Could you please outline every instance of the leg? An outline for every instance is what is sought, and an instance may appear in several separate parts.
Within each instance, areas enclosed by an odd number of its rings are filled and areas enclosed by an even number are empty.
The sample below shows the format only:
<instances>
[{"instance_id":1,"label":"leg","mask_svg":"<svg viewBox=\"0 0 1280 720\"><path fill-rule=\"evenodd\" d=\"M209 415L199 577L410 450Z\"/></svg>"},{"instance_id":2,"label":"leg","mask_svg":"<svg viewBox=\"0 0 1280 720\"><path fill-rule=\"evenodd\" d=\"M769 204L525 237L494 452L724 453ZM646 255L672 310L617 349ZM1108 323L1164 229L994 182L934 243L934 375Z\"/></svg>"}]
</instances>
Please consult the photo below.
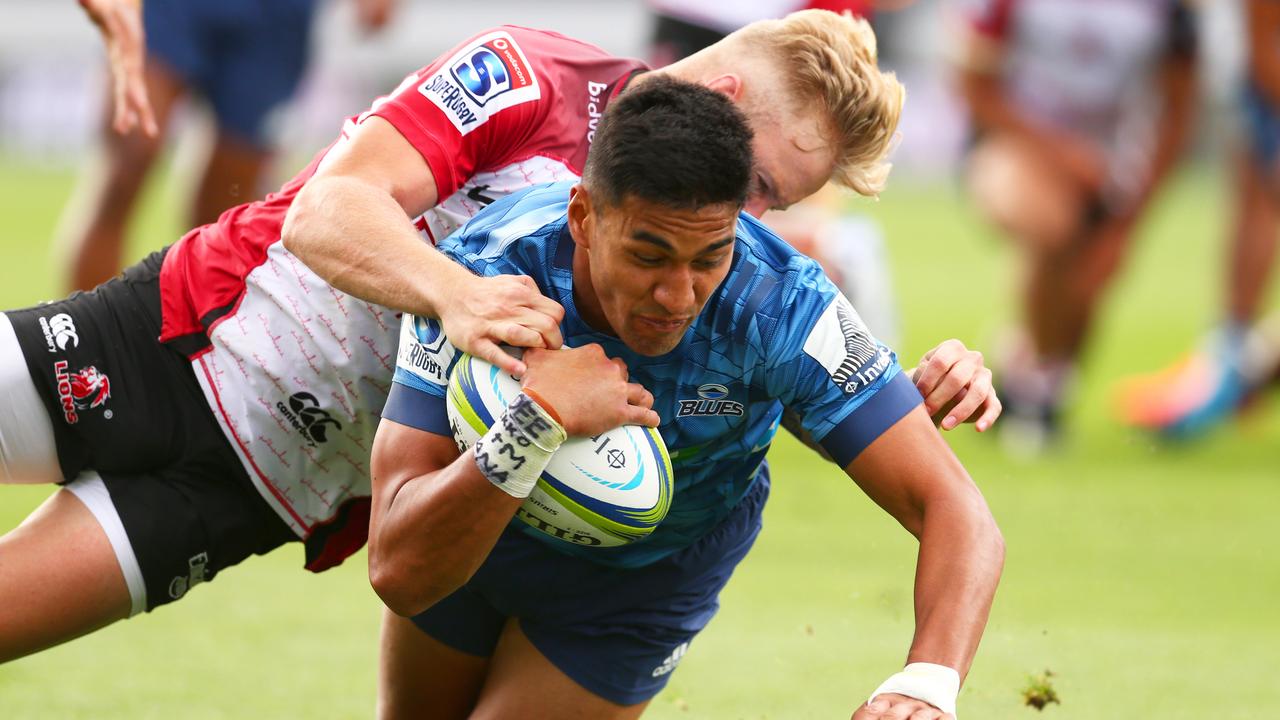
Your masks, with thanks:
<instances>
[{"instance_id":1,"label":"leg","mask_svg":"<svg viewBox=\"0 0 1280 720\"><path fill-rule=\"evenodd\" d=\"M18 527L0 538L0 662L5 662L76 638L131 615L131 595L115 551L106 532L87 506L69 490L60 489Z\"/></svg>"},{"instance_id":2,"label":"leg","mask_svg":"<svg viewBox=\"0 0 1280 720\"><path fill-rule=\"evenodd\" d=\"M1084 192L1066 174L1046 161L1033 146L1020 139L994 136L983 141L973 150L966 165L965 182L979 210L1014 241L1032 251L1048 251L1063 248L1079 235L1085 204Z\"/></svg>"},{"instance_id":3,"label":"leg","mask_svg":"<svg viewBox=\"0 0 1280 720\"><path fill-rule=\"evenodd\" d=\"M426 634L409 620L384 609L381 635L380 672L377 716L383 720L410 718L425 720L447 720L467 718L475 704L489 664L488 658L467 654L446 645Z\"/></svg>"},{"instance_id":4,"label":"leg","mask_svg":"<svg viewBox=\"0 0 1280 720\"><path fill-rule=\"evenodd\" d=\"M1228 283L1230 320L1243 328L1255 320L1269 281L1276 253L1278 212L1280 205L1280 184L1277 180L1280 171L1273 170L1269 173L1259 160L1242 154L1238 169L1235 225L1228 268Z\"/></svg>"},{"instance_id":5,"label":"leg","mask_svg":"<svg viewBox=\"0 0 1280 720\"><path fill-rule=\"evenodd\" d=\"M512 619L505 626L471 720L499 720L516 717L553 718L560 720L626 720L640 717L649 701L627 706L617 705L591 693L575 683L557 668L535 648L521 630L518 622Z\"/></svg>"},{"instance_id":6,"label":"leg","mask_svg":"<svg viewBox=\"0 0 1280 720\"><path fill-rule=\"evenodd\" d=\"M74 199L65 211L64 222L67 229L61 241L70 259L69 278L70 289L89 290L117 274L121 269L126 226L146 176L158 153L175 103L186 90L182 78L152 57L146 66L146 85L161 132L158 138L148 138L137 132L121 137L105 126L99 157L83 177Z\"/></svg>"},{"instance_id":7,"label":"leg","mask_svg":"<svg viewBox=\"0 0 1280 720\"><path fill-rule=\"evenodd\" d=\"M231 207L258 199L262 176L271 157L269 152L230 134L220 131L210 155L195 198L191 219L193 227L215 222L221 213Z\"/></svg>"},{"instance_id":8,"label":"leg","mask_svg":"<svg viewBox=\"0 0 1280 720\"><path fill-rule=\"evenodd\" d=\"M1106 288L1120 267L1129 247L1132 223L1125 221L1110 221L1090 231L1073 244L1059 251L1032 252L1026 290L1027 327L1034 353L1039 358L1074 362L1082 351L1095 310Z\"/></svg>"}]
</instances>

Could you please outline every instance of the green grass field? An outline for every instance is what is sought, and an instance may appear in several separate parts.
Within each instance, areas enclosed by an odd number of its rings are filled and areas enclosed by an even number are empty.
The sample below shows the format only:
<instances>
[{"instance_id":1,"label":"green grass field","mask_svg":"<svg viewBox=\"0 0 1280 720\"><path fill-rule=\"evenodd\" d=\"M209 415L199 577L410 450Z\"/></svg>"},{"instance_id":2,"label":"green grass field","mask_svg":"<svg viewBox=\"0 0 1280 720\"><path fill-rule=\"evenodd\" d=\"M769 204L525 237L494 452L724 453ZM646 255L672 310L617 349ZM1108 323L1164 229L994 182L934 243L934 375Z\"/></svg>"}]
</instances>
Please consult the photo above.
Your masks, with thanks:
<instances>
[{"instance_id":1,"label":"green grass field","mask_svg":"<svg viewBox=\"0 0 1280 720\"><path fill-rule=\"evenodd\" d=\"M1102 318L1069 422L1071 440L1058 453L1035 462L1007 460L993 443L966 428L950 435L953 446L987 496L1009 544L1006 571L982 648L961 697L960 714L970 720L1040 717L1019 697L1029 674L1051 669L1063 704L1047 708L1043 717L1083 720L1149 718L1280 718L1280 687L1274 668L1280 653L1280 579L1275 516L1280 504L1280 405L1273 396L1247 422L1191 447L1168 447L1118 425L1110 416L1110 385L1116 376L1160 366L1188 346L1216 315L1224 199L1211 176L1181 179L1160 204ZM306 573L296 545L231 569L181 602L57 649L0 667L0 718L361 718L373 713L378 604L365 579L363 554L322 576ZM647 718L846 718L882 679L902 664L912 629L914 541L838 472L785 438L773 452L774 497L766 512L766 531L722 598L723 611L696 643ZM948 189L899 186L865 209L881 221L890 239L907 340L903 357L911 362L936 341L951 335L984 349L1011 314L1011 256ZM21 306L58 295L49 243L60 207L69 192L70 175L0 163L0 307ZM139 222L136 255L178 236L173 188L156 187ZM0 487L0 531L14 526L49 493L45 488Z\"/></svg>"}]
</instances>

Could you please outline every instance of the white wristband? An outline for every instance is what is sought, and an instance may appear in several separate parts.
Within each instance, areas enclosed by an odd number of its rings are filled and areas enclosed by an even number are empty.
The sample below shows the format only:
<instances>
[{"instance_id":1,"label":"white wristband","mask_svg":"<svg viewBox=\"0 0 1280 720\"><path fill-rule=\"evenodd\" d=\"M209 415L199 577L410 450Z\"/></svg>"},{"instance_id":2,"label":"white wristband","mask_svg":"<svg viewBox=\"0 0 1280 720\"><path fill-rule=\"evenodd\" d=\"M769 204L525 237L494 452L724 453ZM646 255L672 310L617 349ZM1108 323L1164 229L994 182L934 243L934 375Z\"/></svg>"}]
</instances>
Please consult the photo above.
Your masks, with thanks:
<instances>
[{"instance_id":1,"label":"white wristband","mask_svg":"<svg viewBox=\"0 0 1280 720\"><path fill-rule=\"evenodd\" d=\"M959 673L950 667L929 663L918 662L908 664L902 671L893 675L876 689L868 701L868 705L880 695L892 693L917 699L930 704L942 711L955 716L957 699L960 685Z\"/></svg>"},{"instance_id":2,"label":"white wristband","mask_svg":"<svg viewBox=\"0 0 1280 720\"><path fill-rule=\"evenodd\" d=\"M475 444L474 455L477 468L496 486L514 497L522 499L529 496L554 453L567 438L563 428L547 411L522 392L514 398L485 434Z\"/></svg>"}]
</instances>

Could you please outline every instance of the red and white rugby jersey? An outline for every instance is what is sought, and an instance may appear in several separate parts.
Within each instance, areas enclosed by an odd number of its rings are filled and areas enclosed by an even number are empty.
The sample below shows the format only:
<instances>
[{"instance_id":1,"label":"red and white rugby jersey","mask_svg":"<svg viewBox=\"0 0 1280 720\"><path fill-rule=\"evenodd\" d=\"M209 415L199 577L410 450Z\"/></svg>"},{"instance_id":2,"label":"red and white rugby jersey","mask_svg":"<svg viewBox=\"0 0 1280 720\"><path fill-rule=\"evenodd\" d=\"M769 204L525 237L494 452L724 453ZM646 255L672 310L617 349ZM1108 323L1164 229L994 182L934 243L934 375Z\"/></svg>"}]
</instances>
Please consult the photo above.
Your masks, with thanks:
<instances>
[{"instance_id":1,"label":"red and white rugby jersey","mask_svg":"<svg viewBox=\"0 0 1280 720\"><path fill-rule=\"evenodd\" d=\"M505 25L472 38L406 79L391 95L377 100L369 111L348 120L341 137L276 194L226 211L216 223L193 230L170 249L161 270L162 339L188 354L215 416L265 499L307 544L307 567L317 571L333 566L364 544L367 535L370 448L395 367L399 327L397 314L336 291L285 250L280 239L282 222L292 200L333 148L346 141L355 126L374 114L392 123L428 162L443 202L415 220L426 242L443 237L493 200L534 184L579 177L601 113L632 75L646 69L639 61L612 57L596 47L550 32Z\"/></svg>"},{"instance_id":2,"label":"red and white rugby jersey","mask_svg":"<svg viewBox=\"0 0 1280 720\"><path fill-rule=\"evenodd\" d=\"M1113 151L1136 137L1149 134L1151 128L1143 126L1158 105L1153 94L1159 62L1170 53L1192 52L1195 42L1195 28L1184 0L961 0L962 11L974 30L1003 43L1006 51L1005 78L1008 89L1019 106L1046 123L1083 132Z\"/></svg>"}]
</instances>

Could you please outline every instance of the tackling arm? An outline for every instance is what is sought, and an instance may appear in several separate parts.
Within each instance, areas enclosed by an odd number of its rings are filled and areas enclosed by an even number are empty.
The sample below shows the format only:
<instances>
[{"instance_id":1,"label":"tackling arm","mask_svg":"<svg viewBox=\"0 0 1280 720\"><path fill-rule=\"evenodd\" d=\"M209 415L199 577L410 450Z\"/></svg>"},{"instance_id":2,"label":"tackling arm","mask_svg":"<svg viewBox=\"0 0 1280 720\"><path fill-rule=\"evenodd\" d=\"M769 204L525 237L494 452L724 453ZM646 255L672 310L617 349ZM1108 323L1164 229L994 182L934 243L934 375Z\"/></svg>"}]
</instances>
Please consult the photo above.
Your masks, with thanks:
<instances>
[{"instance_id":1,"label":"tackling arm","mask_svg":"<svg viewBox=\"0 0 1280 720\"><path fill-rule=\"evenodd\" d=\"M524 364L498 349L499 343L528 347L558 347L562 342L558 326L564 310L541 294L530 278L519 276L478 278L425 243L409 220L437 204L437 188L431 170L419 152L387 121L374 115L359 125L346 143L336 146L291 205L281 234L285 247L335 288L366 301L403 312L440 319L453 344L516 374L524 373Z\"/></svg>"}]
</instances>

